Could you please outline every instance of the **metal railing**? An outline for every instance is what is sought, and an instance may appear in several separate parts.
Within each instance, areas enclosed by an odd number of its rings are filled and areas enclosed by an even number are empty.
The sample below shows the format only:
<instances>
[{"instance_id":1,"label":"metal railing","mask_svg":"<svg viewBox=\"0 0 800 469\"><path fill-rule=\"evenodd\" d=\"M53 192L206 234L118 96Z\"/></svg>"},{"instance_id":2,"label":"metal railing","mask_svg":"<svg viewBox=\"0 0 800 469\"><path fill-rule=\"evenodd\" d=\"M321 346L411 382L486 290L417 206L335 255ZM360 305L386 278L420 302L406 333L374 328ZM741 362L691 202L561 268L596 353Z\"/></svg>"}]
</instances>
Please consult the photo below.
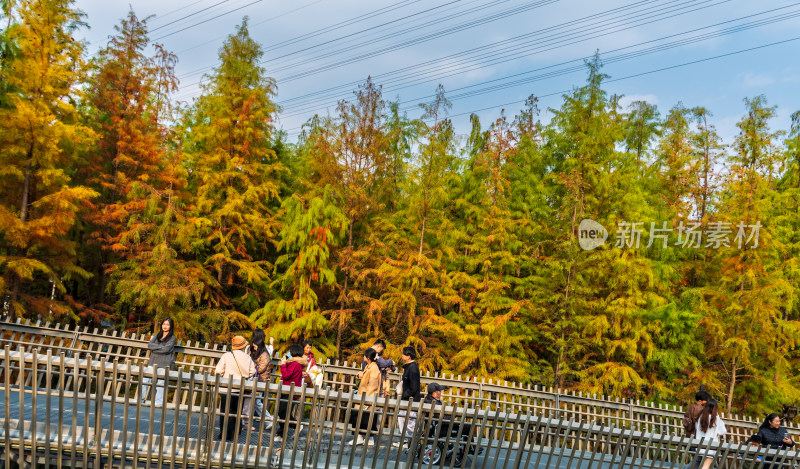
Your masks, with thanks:
<instances>
[{"instance_id":1,"label":"metal railing","mask_svg":"<svg viewBox=\"0 0 800 469\"><path fill-rule=\"evenodd\" d=\"M83 358L24 351L6 346L0 355L0 416L5 468L13 462L28 467L179 467L183 468L244 467L452 468L458 466L473 468L604 467L647 468L684 467L698 454L712 458L716 467L793 467L800 463L798 453L750 447L740 444L693 440L680 437L534 415L469 407L441 406L365 396L354 393L315 388L299 388L222 378L204 373L157 370L106 359ZM245 412L245 396L253 397L262 392L266 408L285 410L274 416L276 423L269 428L256 420L253 405ZM165 390L164 405L155 405L140 394L146 377ZM355 428L363 429L365 439L375 441L374 446L354 445ZM398 424L398 417L416 415L413 431Z\"/></svg>"},{"instance_id":2,"label":"metal railing","mask_svg":"<svg viewBox=\"0 0 800 469\"><path fill-rule=\"evenodd\" d=\"M601 426L625 428L661 434L683 435L683 429L680 421L684 413L684 408L638 401L629 401L572 393L561 393L556 390L533 386L524 386L514 383L470 380L461 376L442 376L425 372L422 377L423 389L425 384L435 381L451 387L444 395L453 405L518 414L533 414L545 417L578 421ZM65 354L70 357L114 360L143 367L150 361L145 336L129 336L86 328L70 330L67 326L57 326L18 323L0 322L0 346L7 345L29 352L34 350ZM198 347L188 343L176 346L177 367L185 371L195 370L198 374L212 373L217 360L226 348ZM356 364L327 362L323 364L325 389L348 393L354 392L357 387L357 375L361 368ZM721 414L727 423L731 441L742 443L756 431L760 422L746 416ZM390 372L390 382L385 386L391 390L399 378L398 374ZM788 429L794 433L800 427L789 424Z\"/></svg>"}]
</instances>

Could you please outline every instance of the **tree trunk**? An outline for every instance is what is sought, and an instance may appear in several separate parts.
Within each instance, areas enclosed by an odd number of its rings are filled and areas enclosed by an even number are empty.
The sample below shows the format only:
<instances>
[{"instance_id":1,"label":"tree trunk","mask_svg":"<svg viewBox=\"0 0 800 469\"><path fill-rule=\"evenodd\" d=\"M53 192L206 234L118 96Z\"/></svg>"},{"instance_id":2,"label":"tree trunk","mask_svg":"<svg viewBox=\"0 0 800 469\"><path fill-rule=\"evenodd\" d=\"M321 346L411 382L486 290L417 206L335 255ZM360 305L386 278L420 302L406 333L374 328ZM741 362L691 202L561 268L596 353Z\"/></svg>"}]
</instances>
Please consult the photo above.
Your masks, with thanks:
<instances>
[{"instance_id":1,"label":"tree trunk","mask_svg":"<svg viewBox=\"0 0 800 469\"><path fill-rule=\"evenodd\" d=\"M556 367L554 378L554 386L556 386L563 389L564 383L564 379L562 371L566 346L565 345L565 334L562 324L561 332L561 343L558 361ZM570 297L571 279L573 264L571 261L568 272L564 295L565 312L568 311L568 302ZM578 203L575 203L573 210L573 214L571 224L570 237L571 241L574 237L577 219ZM567 320L565 316L561 318L562 323Z\"/></svg>"},{"instance_id":2,"label":"tree trunk","mask_svg":"<svg viewBox=\"0 0 800 469\"><path fill-rule=\"evenodd\" d=\"M347 272L345 274L345 280L342 293L342 300L340 303L339 318L337 330L336 345L336 349L337 357L340 361L342 357L341 343L341 339L343 334L344 326L344 308L346 300L346 296L348 287L348 282L349 278Z\"/></svg>"},{"instance_id":3,"label":"tree trunk","mask_svg":"<svg viewBox=\"0 0 800 469\"><path fill-rule=\"evenodd\" d=\"M32 168L33 146L31 142L27 156L28 161L26 167L21 199L20 212L20 219L23 223L27 221ZM10 316L10 320L15 320L19 315L17 309L14 305L18 300L21 286L21 279L16 273L12 273L12 284Z\"/></svg>"},{"instance_id":4,"label":"tree trunk","mask_svg":"<svg viewBox=\"0 0 800 469\"><path fill-rule=\"evenodd\" d=\"M352 215L349 219L348 250L348 256L346 260L346 264L343 269L345 273L345 279L341 297L339 315L339 321L337 329L336 348L337 357L341 360L342 356L341 345L341 340L344 328L344 312L348 287L349 275L348 269L350 260L350 255L352 254L353 236L353 220Z\"/></svg>"},{"instance_id":5,"label":"tree trunk","mask_svg":"<svg viewBox=\"0 0 800 469\"><path fill-rule=\"evenodd\" d=\"M426 226L426 219L427 219L426 215L423 215L419 246L418 255L418 262L420 258L421 259L423 251L424 239L425 232Z\"/></svg>"},{"instance_id":6,"label":"tree trunk","mask_svg":"<svg viewBox=\"0 0 800 469\"><path fill-rule=\"evenodd\" d=\"M729 413L731 411L734 392L736 383L737 375L737 361L734 357L731 364L732 367L731 372L731 379L728 392L727 399L727 409Z\"/></svg>"},{"instance_id":7,"label":"tree trunk","mask_svg":"<svg viewBox=\"0 0 800 469\"><path fill-rule=\"evenodd\" d=\"M28 163L27 163L22 194L20 217L20 219L23 223L27 220L29 199L30 186L30 182L32 166L31 162L32 156L32 152L33 148L32 147L29 149L28 158Z\"/></svg>"}]
</instances>

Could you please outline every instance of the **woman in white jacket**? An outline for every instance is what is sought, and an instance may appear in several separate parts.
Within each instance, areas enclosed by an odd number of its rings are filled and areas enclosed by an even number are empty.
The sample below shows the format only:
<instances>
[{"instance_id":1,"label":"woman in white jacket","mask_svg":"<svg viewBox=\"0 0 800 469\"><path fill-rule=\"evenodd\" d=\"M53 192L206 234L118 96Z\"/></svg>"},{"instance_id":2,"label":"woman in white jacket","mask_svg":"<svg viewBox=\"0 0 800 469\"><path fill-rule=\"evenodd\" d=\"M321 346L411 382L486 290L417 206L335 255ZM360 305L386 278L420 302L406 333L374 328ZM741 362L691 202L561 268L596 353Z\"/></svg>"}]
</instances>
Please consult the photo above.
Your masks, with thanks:
<instances>
[{"instance_id":1,"label":"woman in white jacket","mask_svg":"<svg viewBox=\"0 0 800 469\"><path fill-rule=\"evenodd\" d=\"M719 444L721 437L726 436L727 430L724 421L717 415L718 411L717 403L714 399L710 399L705 404L700 414L696 423L696 438L706 440L703 446ZM701 450L698 454L704 458L702 469L710 469L716 450Z\"/></svg>"}]
</instances>

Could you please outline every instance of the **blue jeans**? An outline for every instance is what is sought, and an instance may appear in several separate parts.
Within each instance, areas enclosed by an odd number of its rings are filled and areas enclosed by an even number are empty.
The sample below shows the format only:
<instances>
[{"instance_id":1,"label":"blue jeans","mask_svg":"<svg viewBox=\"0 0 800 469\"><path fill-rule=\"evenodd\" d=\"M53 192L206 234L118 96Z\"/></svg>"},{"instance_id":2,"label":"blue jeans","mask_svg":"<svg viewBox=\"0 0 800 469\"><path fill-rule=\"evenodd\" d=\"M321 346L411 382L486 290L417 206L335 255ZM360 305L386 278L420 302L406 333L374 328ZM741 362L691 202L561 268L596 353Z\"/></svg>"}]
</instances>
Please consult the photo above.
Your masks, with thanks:
<instances>
[{"instance_id":1,"label":"blue jeans","mask_svg":"<svg viewBox=\"0 0 800 469\"><path fill-rule=\"evenodd\" d=\"M258 417L267 420L271 420L272 418L269 412L264 405L263 398L263 392L257 392L255 398L255 402L254 417Z\"/></svg>"},{"instance_id":2,"label":"blue jeans","mask_svg":"<svg viewBox=\"0 0 800 469\"><path fill-rule=\"evenodd\" d=\"M164 388L164 379L159 379L155 386L155 398L153 401L154 404L159 406L163 404ZM152 378L148 377L144 377L143 382L142 392L141 394L142 402L145 402L149 391L150 386L149 386L152 382Z\"/></svg>"}]
</instances>

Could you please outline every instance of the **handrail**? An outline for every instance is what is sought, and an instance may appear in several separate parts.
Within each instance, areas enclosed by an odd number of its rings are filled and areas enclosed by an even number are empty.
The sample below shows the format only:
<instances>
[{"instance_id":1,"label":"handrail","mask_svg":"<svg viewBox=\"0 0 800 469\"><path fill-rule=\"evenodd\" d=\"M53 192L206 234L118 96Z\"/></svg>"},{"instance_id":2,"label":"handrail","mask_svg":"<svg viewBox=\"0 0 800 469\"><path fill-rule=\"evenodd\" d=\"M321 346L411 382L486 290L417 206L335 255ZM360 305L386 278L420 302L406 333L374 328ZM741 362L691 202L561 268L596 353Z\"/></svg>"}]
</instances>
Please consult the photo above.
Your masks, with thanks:
<instances>
[{"instance_id":1,"label":"handrail","mask_svg":"<svg viewBox=\"0 0 800 469\"><path fill-rule=\"evenodd\" d=\"M460 377L423 373L422 378L423 384L434 381L451 386L450 398L458 397L477 406L533 411L554 416L560 414L577 416L588 421L623 422L632 427L639 425L662 428L670 428L675 435L683 432L680 422L684 412L681 407L630 400L624 400L585 395L579 392L564 393L538 386L523 386L516 383L470 380ZM115 330L112 334L96 329L90 331L87 327L70 330L68 326L27 324L19 320L15 323L0 321L0 325L11 337L0 336L0 343L22 343L30 348L45 347L99 357L104 355L134 361L147 361L147 343L144 335L137 336L118 335ZM226 347L199 347L189 344L176 346L179 366L208 371L212 369L217 358L225 351ZM355 388L355 378L360 369L354 364L327 361L323 366L327 380L334 388ZM755 431L759 423L750 417L727 414L722 414L737 439L744 440ZM51 341L60 340L59 344L38 344L21 339L26 336L45 337ZM399 381L399 374L390 372L390 381ZM104 348L118 348L118 352L100 349ZM800 428L793 424L787 427L794 430Z\"/></svg>"},{"instance_id":2,"label":"handrail","mask_svg":"<svg viewBox=\"0 0 800 469\"><path fill-rule=\"evenodd\" d=\"M674 435L491 409L455 406L446 407L371 397L328 389L289 388L275 384L251 383L184 371L148 370L154 382L163 377L170 405L158 407L143 403L137 391L149 368L113 360L71 357L5 347L0 353L0 397L3 407L0 418L6 468L12 459L32 459L45 466L132 465L196 467L259 467L259 461L290 467L343 467L433 467L433 460L424 465L425 455L434 455L433 448L466 447L462 440L465 424L472 425L478 446L485 448L487 456L464 461L470 468L485 467L490 458L493 467L590 466L594 463L627 468L675 467L687 463L695 447L711 455L719 467L743 467L761 456L789 466L800 463L799 453L685 438ZM280 442L276 428L244 431L230 442L214 440L214 432L232 418L238 428L241 418L253 419L253 411L244 412L239 398L238 408L223 411L220 401L248 392L263 391L268 402L311 408L304 422L307 428L290 435L285 424ZM391 445L405 436L395 421L402 411L417 413L417 426L408 436L407 455ZM356 447L349 443L349 421L358 426L365 420L378 422L376 426L365 425L367 436L377 439L376 447ZM443 436L427 430L434 425L447 430ZM445 467L454 467L456 460L443 461Z\"/></svg>"}]
</instances>

